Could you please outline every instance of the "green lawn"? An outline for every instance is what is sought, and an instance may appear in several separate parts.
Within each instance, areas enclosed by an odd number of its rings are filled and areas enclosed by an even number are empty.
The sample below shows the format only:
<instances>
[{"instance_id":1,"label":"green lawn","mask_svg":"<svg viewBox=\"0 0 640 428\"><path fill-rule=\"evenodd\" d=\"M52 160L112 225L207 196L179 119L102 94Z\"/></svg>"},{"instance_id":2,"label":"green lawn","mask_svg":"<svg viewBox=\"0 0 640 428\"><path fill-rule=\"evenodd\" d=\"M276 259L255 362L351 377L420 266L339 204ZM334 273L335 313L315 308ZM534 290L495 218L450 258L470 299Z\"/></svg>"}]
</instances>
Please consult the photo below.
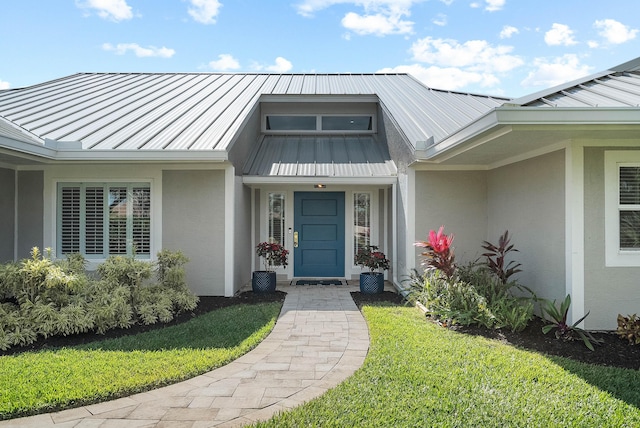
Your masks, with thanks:
<instances>
[{"instance_id":1,"label":"green lawn","mask_svg":"<svg viewBox=\"0 0 640 428\"><path fill-rule=\"evenodd\" d=\"M549 358L483 338L453 332L426 322L422 313L411 307L366 306L363 311L370 328L371 348L363 367L345 382L319 398L256 426L263 427L344 427L348 426L413 427L627 427L640 426L640 371L591 366L559 358Z\"/></svg>"},{"instance_id":2,"label":"green lawn","mask_svg":"<svg viewBox=\"0 0 640 428\"><path fill-rule=\"evenodd\" d=\"M10 356L0 357L0 419L4 419L101 401L151 389L195 376L226 364L255 347L273 328L281 307L281 303L253 305L240 305L222 309L200 316L186 323L133 336L103 341L90 345L43 352L31 352Z\"/></svg>"}]
</instances>

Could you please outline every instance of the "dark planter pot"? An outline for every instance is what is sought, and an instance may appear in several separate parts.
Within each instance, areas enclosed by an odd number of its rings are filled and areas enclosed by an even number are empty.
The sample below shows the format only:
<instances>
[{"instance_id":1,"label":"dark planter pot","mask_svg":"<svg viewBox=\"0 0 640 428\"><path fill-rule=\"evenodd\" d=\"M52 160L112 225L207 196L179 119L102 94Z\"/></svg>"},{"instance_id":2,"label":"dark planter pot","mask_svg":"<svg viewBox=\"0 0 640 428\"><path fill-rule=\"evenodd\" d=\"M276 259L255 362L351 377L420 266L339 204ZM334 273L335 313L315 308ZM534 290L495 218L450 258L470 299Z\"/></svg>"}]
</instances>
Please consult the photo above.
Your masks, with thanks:
<instances>
[{"instance_id":1,"label":"dark planter pot","mask_svg":"<svg viewBox=\"0 0 640 428\"><path fill-rule=\"evenodd\" d=\"M252 278L252 288L253 292L258 293L263 293L274 292L276 289L276 273L269 271L254 271Z\"/></svg>"},{"instance_id":2,"label":"dark planter pot","mask_svg":"<svg viewBox=\"0 0 640 428\"><path fill-rule=\"evenodd\" d=\"M365 272L360 274L360 292L364 294L378 294L384 292L384 274L379 272Z\"/></svg>"}]
</instances>

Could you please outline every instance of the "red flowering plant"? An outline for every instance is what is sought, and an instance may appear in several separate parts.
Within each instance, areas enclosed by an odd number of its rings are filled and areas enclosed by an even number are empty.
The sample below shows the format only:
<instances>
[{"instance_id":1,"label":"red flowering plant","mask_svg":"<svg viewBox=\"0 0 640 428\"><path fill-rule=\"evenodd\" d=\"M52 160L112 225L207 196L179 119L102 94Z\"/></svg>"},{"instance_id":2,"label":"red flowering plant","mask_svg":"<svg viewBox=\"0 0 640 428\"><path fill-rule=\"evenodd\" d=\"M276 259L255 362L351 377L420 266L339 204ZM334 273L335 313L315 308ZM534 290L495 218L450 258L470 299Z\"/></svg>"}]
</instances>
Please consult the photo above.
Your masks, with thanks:
<instances>
[{"instance_id":1,"label":"red flowering plant","mask_svg":"<svg viewBox=\"0 0 640 428\"><path fill-rule=\"evenodd\" d=\"M366 267L372 272L379 270L377 269L388 270L390 267L390 261L388 260L383 252L379 251L377 246L368 246L368 247L360 249L357 253L355 257L355 263L363 268Z\"/></svg>"},{"instance_id":2,"label":"red flowering plant","mask_svg":"<svg viewBox=\"0 0 640 428\"><path fill-rule=\"evenodd\" d=\"M447 279L452 279L456 270L454 250L451 244L454 238L453 234L448 235L444 234L444 226L441 226L437 233L433 230L430 231L428 241L420 241L415 243L415 246L427 249L420 254L425 257L423 264L429 269L435 269L440 271L445 275Z\"/></svg>"},{"instance_id":3,"label":"red flowering plant","mask_svg":"<svg viewBox=\"0 0 640 428\"><path fill-rule=\"evenodd\" d=\"M273 271L274 267L281 266L286 267L288 264L288 257L289 251L287 250L281 245L277 243L262 242L257 245L256 250L257 256L264 258L265 271Z\"/></svg>"}]
</instances>

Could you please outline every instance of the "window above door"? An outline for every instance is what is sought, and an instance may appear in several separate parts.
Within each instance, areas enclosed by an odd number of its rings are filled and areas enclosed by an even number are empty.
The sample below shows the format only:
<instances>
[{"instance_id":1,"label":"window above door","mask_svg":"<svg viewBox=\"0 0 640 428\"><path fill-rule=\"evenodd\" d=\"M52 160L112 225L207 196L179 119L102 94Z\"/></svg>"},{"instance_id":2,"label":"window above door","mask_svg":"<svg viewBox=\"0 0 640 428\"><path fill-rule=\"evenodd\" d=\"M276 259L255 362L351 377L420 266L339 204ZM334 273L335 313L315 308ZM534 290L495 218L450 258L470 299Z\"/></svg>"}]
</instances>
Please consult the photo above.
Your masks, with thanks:
<instances>
[{"instance_id":1,"label":"window above door","mask_svg":"<svg viewBox=\"0 0 640 428\"><path fill-rule=\"evenodd\" d=\"M375 128L374 123L375 119L373 115L366 114L268 114L264 116L264 127L263 131L266 133L324 133L373 133Z\"/></svg>"}]
</instances>

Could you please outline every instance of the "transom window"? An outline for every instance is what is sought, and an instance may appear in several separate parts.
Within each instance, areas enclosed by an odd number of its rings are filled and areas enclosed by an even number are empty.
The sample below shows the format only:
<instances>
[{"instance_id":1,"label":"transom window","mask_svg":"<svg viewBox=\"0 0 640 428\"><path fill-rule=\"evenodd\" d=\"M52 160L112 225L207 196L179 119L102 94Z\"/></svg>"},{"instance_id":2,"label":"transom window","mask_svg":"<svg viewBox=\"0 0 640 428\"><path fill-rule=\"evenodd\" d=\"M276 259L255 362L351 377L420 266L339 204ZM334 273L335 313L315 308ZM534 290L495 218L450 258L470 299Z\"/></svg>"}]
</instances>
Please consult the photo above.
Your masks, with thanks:
<instances>
[{"instance_id":1,"label":"transom window","mask_svg":"<svg viewBox=\"0 0 640 428\"><path fill-rule=\"evenodd\" d=\"M110 255L137 255L145 258L150 257L151 246L150 231L151 192L149 183L58 183L57 215L57 246L59 254L81 253L88 258L105 258Z\"/></svg>"},{"instance_id":2,"label":"transom window","mask_svg":"<svg viewBox=\"0 0 640 428\"><path fill-rule=\"evenodd\" d=\"M374 122L372 115L279 115L266 115L265 120L265 130L273 132L373 132Z\"/></svg>"}]
</instances>

